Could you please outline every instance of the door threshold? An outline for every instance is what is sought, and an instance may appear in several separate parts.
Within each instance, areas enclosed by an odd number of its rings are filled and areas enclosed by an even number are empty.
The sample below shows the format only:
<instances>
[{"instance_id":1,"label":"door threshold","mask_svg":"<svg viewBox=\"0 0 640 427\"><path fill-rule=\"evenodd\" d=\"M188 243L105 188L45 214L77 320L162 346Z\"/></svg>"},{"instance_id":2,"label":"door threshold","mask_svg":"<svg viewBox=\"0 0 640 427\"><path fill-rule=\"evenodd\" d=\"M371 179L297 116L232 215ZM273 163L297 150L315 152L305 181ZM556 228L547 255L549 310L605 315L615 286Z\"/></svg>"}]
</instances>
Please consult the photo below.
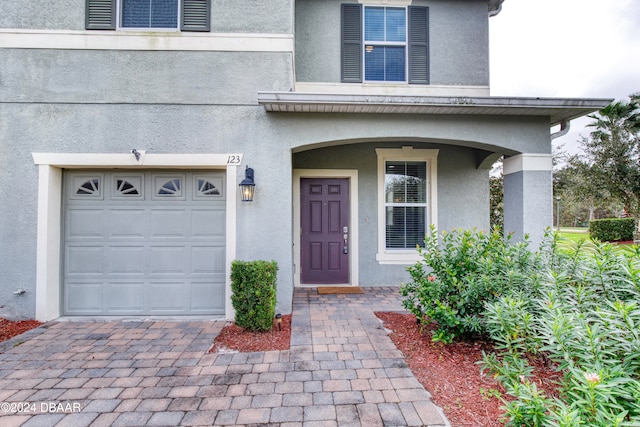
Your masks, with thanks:
<instances>
[{"instance_id":1,"label":"door threshold","mask_svg":"<svg viewBox=\"0 0 640 427\"><path fill-rule=\"evenodd\" d=\"M344 283L340 284L299 284L294 287L301 288L307 288L328 287L357 287L357 285L349 283Z\"/></svg>"}]
</instances>

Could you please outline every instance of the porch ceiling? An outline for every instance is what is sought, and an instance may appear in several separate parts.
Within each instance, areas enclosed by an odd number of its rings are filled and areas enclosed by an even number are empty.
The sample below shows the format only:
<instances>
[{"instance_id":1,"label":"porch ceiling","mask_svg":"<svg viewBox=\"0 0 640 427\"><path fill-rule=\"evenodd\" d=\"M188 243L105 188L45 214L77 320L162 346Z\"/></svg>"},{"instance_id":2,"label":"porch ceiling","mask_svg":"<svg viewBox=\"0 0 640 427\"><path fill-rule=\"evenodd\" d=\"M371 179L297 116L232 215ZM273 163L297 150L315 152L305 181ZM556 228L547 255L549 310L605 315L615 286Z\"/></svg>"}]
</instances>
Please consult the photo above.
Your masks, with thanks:
<instances>
[{"instance_id":1,"label":"porch ceiling","mask_svg":"<svg viewBox=\"0 0 640 427\"><path fill-rule=\"evenodd\" d=\"M460 115L513 116L526 116L549 117L549 126L554 126L599 110L609 104L614 99L586 98L536 98L514 97L457 97L358 95L286 92L258 92L258 102L269 112L310 113L364 113L387 114Z\"/></svg>"}]
</instances>

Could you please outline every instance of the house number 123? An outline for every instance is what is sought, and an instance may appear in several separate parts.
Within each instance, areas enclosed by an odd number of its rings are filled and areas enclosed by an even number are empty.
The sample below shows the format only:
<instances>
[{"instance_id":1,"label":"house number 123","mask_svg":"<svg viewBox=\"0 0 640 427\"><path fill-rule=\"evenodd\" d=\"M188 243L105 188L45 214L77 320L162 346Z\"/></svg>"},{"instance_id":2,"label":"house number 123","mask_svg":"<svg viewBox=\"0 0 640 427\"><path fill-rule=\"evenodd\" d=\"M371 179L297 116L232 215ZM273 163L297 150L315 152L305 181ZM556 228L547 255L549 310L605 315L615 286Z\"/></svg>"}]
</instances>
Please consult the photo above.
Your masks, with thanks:
<instances>
[{"instance_id":1,"label":"house number 123","mask_svg":"<svg viewBox=\"0 0 640 427\"><path fill-rule=\"evenodd\" d=\"M237 155L229 155L227 160L227 164L240 164L241 162L241 156Z\"/></svg>"}]
</instances>

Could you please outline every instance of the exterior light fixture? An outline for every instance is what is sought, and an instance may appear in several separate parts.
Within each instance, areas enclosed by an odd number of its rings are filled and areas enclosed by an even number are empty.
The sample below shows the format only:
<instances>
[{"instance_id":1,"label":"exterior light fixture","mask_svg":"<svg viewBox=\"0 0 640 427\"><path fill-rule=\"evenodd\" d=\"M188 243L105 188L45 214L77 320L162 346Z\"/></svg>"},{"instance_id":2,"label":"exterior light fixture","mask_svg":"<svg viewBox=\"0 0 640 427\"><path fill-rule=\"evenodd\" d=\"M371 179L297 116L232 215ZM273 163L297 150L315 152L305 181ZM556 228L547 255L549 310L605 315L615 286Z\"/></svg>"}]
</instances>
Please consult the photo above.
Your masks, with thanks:
<instances>
[{"instance_id":1,"label":"exterior light fixture","mask_svg":"<svg viewBox=\"0 0 640 427\"><path fill-rule=\"evenodd\" d=\"M275 315L276 324L277 324L279 331L282 331L282 314L279 313Z\"/></svg>"},{"instance_id":2,"label":"exterior light fixture","mask_svg":"<svg viewBox=\"0 0 640 427\"><path fill-rule=\"evenodd\" d=\"M242 201L253 201L255 185L254 180L254 170L247 166L245 170L245 178L239 185L241 192L241 197Z\"/></svg>"}]
</instances>

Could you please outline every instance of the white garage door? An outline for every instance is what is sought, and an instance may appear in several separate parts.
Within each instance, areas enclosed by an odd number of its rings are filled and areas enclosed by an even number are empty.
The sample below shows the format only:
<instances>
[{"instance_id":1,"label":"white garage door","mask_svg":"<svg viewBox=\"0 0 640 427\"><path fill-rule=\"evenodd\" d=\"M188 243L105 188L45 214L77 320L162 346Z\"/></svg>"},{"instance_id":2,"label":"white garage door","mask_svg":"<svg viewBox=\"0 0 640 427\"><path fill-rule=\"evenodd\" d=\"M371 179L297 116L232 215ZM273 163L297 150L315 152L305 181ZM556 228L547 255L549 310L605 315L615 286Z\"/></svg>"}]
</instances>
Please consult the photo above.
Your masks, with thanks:
<instances>
[{"instance_id":1,"label":"white garage door","mask_svg":"<svg viewBox=\"0 0 640 427\"><path fill-rule=\"evenodd\" d=\"M225 172L195 171L67 171L64 182L64 280L63 311L65 315L181 315L224 314L225 260Z\"/></svg>"}]
</instances>

